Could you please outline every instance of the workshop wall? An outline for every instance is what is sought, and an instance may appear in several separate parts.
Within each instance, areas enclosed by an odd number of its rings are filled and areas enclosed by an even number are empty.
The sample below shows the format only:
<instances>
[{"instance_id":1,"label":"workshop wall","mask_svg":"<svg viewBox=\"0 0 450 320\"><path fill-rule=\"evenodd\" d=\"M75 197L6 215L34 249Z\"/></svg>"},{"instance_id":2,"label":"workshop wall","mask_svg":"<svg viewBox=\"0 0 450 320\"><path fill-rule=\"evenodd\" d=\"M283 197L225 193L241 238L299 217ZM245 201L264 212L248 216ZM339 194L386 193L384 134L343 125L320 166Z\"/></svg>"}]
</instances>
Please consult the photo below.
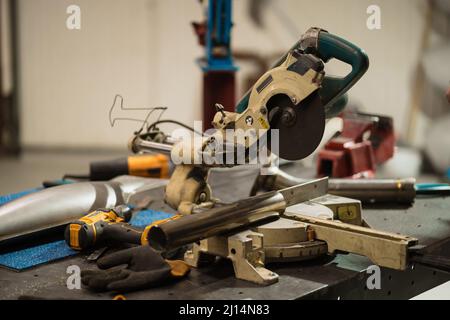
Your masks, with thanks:
<instances>
[{"instance_id":1,"label":"workshop wall","mask_svg":"<svg viewBox=\"0 0 450 320\"><path fill-rule=\"evenodd\" d=\"M134 107L157 106L169 106L169 111L164 115L189 123L201 118L201 73L194 60L203 54L189 23L202 19L202 11L197 1L191 0L19 0L20 30L20 82L22 143L26 146L126 148L127 139L137 127L136 123L119 123L112 129L109 124L108 112L116 93L123 94L126 106ZM412 77L416 68L423 22L423 8L425 1L419 0L374 1L358 0L333 1L329 0L306 1L300 0L275 0L264 13L265 28L258 28L248 17L248 1L235 1L234 14L235 27L233 35L234 48L253 50L265 54L280 52L289 48L309 26L319 26L350 40L366 50L371 60L370 72L351 90L351 101L367 111L394 115L397 129L404 135L410 102ZM375 3L381 7L382 29L370 31L366 26L367 7ZM67 30L66 25L66 7L76 3L81 9L81 30ZM239 81L251 70L251 65L242 64ZM338 74L346 69L334 63L329 70Z\"/></svg>"},{"instance_id":2,"label":"workshop wall","mask_svg":"<svg viewBox=\"0 0 450 320\"><path fill-rule=\"evenodd\" d=\"M111 129L108 116L115 94L123 94L125 106L143 107L164 105L171 107L166 116L190 122L195 118L200 118L200 72L192 60L201 54L189 25L192 20L201 15L201 9L196 2L185 1L113 0L21 0L19 8L20 14L20 57L22 141L27 146L74 147L126 147L127 139L139 124L122 122ZM81 8L81 30L70 30L66 29L66 8L74 2ZM139 112L138 117L144 116Z\"/></svg>"}]
</instances>

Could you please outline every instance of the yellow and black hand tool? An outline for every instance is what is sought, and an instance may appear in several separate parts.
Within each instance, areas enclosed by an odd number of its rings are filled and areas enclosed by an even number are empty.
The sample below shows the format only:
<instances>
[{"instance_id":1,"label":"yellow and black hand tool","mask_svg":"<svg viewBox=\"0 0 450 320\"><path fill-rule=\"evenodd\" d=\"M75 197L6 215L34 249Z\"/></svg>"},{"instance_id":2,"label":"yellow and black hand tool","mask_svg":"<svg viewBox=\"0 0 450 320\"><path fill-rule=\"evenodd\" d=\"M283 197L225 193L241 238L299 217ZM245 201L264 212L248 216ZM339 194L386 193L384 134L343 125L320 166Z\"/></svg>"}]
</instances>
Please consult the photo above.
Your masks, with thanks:
<instances>
[{"instance_id":1,"label":"yellow and black hand tool","mask_svg":"<svg viewBox=\"0 0 450 320\"><path fill-rule=\"evenodd\" d=\"M144 228L133 227L127 222L131 219L132 211L128 206L123 205L112 209L99 209L68 225L65 231L65 238L66 242L72 249L80 251L104 245L122 244L124 243L131 244L144 245L148 244L147 237L149 230L155 225L171 220L177 219L178 215L162 220L156 221Z\"/></svg>"}]
</instances>

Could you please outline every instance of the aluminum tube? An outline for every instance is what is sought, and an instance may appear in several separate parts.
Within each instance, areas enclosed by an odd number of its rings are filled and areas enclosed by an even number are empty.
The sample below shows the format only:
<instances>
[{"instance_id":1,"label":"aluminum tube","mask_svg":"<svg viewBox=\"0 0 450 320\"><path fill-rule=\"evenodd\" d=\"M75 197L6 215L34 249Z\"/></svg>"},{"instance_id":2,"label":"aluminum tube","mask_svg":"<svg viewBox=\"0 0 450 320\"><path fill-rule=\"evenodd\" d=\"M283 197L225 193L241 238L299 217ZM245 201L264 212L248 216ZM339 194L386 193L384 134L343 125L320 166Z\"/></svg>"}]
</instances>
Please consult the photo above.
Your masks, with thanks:
<instances>
[{"instance_id":1,"label":"aluminum tube","mask_svg":"<svg viewBox=\"0 0 450 320\"><path fill-rule=\"evenodd\" d=\"M159 250L169 250L207 238L219 235L233 230L260 223L264 223L278 219L280 213L284 211L286 207L286 203L284 198L279 192L271 192L259 196L253 197L234 203L215 208L198 213L185 216L180 218L151 228L148 237L149 244L153 247Z\"/></svg>"},{"instance_id":2,"label":"aluminum tube","mask_svg":"<svg viewBox=\"0 0 450 320\"><path fill-rule=\"evenodd\" d=\"M329 189L331 194L357 199L365 203L397 203L408 204L413 203L416 196L415 183L415 178L410 178L406 179L329 179Z\"/></svg>"},{"instance_id":3,"label":"aluminum tube","mask_svg":"<svg viewBox=\"0 0 450 320\"><path fill-rule=\"evenodd\" d=\"M416 196L415 185L415 178L408 178L406 179L329 179L328 192L334 195L352 198L359 200L365 203L399 203L408 204L413 203ZM307 180L294 177L280 170L278 170L274 177L269 177L265 184L265 188L278 190L305 182Z\"/></svg>"}]
</instances>

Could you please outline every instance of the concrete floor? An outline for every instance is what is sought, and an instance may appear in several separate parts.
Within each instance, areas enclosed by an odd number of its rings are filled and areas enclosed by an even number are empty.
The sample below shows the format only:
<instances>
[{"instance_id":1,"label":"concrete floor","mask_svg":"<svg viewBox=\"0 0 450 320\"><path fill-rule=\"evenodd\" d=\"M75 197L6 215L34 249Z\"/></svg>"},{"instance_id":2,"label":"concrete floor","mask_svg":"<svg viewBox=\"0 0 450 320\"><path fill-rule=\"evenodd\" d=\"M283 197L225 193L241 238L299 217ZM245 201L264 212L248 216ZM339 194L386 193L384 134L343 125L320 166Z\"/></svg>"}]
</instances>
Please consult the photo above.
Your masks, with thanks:
<instances>
[{"instance_id":1,"label":"concrete floor","mask_svg":"<svg viewBox=\"0 0 450 320\"><path fill-rule=\"evenodd\" d=\"M89 171L89 163L93 161L114 159L126 156L126 151L115 150L95 152L87 150L76 151L74 150L69 151L59 150L32 150L23 153L20 157L0 157L0 194L8 194L17 192L42 185L43 181L60 179L66 174L87 174Z\"/></svg>"},{"instance_id":2,"label":"concrete floor","mask_svg":"<svg viewBox=\"0 0 450 320\"><path fill-rule=\"evenodd\" d=\"M42 185L43 181L54 180L62 178L64 174L84 174L88 173L90 161L113 159L126 156L126 151L115 150L105 151L66 151L49 150L45 151L34 150L25 152L21 157L17 158L12 157L10 158L6 157L0 158L0 195L13 193L36 187ZM414 299L450 299L450 281L440 286L418 296Z\"/></svg>"}]
</instances>

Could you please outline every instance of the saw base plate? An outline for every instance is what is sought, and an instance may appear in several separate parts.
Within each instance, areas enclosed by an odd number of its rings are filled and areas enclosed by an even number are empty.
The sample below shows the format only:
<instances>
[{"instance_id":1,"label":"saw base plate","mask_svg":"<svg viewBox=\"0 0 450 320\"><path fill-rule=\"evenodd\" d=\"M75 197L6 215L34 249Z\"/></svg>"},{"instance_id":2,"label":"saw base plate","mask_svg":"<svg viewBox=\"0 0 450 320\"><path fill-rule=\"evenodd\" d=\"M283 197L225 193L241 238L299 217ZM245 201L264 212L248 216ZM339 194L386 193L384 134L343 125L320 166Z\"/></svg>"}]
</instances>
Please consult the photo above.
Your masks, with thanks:
<instances>
[{"instance_id":1,"label":"saw base plate","mask_svg":"<svg viewBox=\"0 0 450 320\"><path fill-rule=\"evenodd\" d=\"M296 205L287 208L283 217L276 221L269 223L229 236L218 236L205 239L194 245L192 249L187 251L185 255L185 262L194 267L200 267L204 262L213 261L218 257L230 259L233 263L236 278L264 285L272 284L278 280L278 275L265 267L268 264L275 262L303 261L313 259L327 254L328 250L326 242L315 239L314 232L307 223L294 220L295 213L317 217L326 220L332 220L338 217L339 210L343 212L347 205L356 206L356 213L361 217L360 203L356 200L326 195L321 197Z\"/></svg>"}]
</instances>

